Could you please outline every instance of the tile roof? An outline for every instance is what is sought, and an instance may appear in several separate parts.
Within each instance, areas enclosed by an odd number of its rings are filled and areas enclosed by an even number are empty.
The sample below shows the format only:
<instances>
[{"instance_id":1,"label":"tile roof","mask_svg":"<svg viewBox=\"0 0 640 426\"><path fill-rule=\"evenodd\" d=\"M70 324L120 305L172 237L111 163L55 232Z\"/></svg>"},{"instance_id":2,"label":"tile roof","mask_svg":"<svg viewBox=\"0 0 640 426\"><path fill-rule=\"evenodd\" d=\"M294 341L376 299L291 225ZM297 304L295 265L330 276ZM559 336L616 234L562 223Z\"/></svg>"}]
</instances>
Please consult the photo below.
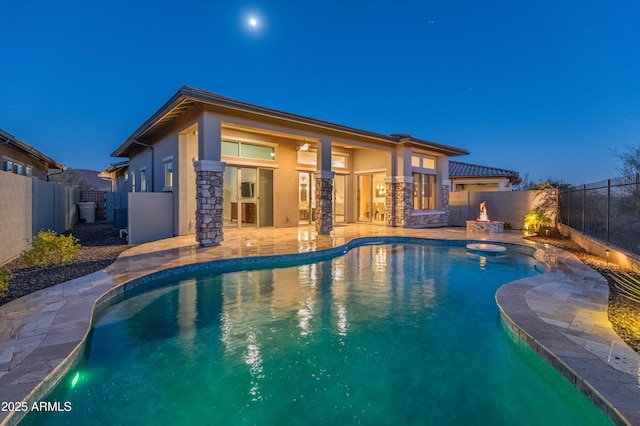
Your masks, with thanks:
<instances>
[{"instance_id":1,"label":"tile roof","mask_svg":"<svg viewBox=\"0 0 640 426\"><path fill-rule=\"evenodd\" d=\"M515 178L519 177L519 173L515 171L466 163L454 161L449 161L449 178L472 177L502 177Z\"/></svg>"}]
</instances>

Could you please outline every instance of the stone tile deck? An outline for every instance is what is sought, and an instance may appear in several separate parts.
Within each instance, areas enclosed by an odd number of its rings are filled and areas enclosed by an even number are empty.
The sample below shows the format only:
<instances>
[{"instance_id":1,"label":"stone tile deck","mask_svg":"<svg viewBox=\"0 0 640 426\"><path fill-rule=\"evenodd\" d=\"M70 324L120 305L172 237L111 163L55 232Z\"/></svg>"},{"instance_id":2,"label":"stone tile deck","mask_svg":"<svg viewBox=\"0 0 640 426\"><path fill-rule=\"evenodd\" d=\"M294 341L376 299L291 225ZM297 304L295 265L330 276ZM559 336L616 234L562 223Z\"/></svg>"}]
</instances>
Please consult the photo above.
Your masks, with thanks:
<instances>
[{"instance_id":1,"label":"stone tile deck","mask_svg":"<svg viewBox=\"0 0 640 426\"><path fill-rule=\"evenodd\" d=\"M225 241L218 247L200 248L192 236L173 238L136 246L124 252L114 264L103 270L24 297L0 307L0 401L36 400L44 395L66 372L80 352L81 345L90 327L94 304L105 293L141 276L179 266L221 259L310 252L341 246L355 238L377 236L401 236L459 240L464 239L487 240L487 236L469 235L461 228L415 229L390 228L369 225L337 226L330 235L318 235L312 227L247 230L225 230ZM554 268L551 272L515 282L501 288L495 297L509 327L618 423L640 425L640 392L638 372L640 357L617 337L606 317L608 286L605 280L570 254L552 247L540 247L539 255ZM534 245L522 238L519 232L489 235L490 241ZM0 412L0 423L15 424L20 418L19 413L10 417L8 412Z\"/></svg>"}]
</instances>

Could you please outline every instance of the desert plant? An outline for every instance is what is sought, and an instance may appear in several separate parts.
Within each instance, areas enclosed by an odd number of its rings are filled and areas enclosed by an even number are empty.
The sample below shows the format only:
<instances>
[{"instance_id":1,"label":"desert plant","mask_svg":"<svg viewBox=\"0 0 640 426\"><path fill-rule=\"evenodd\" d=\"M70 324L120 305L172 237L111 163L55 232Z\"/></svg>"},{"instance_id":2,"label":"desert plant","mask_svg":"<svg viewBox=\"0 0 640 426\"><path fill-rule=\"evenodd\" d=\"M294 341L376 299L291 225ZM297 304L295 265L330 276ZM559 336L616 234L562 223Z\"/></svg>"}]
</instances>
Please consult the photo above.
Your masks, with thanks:
<instances>
[{"instance_id":1,"label":"desert plant","mask_svg":"<svg viewBox=\"0 0 640 426\"><path fill-rule=\"evenodd\" d=\"M0 299L2 299L6 297L9 286L9 283L12 275L10 270L6 267L0 267Z\"/></svg>"},{"instance_id":2,"label":"desert plant","mask_svg":"<svg viewBox=\"0 0 640 426\"><path fill-rule=\"evenodd\" d=\"M525 229L530 230L537 232L543 226L551 226L553 223L552 219L547 215L544 209L540 207L536 207L527 214L524 219L524 225Z\"/></svg>"},{"instance_id":3,"label":"desert plant","mask_svg":"<svg viewBox=\"0 0 640 426\"><path fill-rule=\"evenodd\" d=\"M54 231L48 230L46 231L40 231L37 236L33 239L32 249L22 253L22 257L29 266L44 267L51 265L67 263L71 261L80 249L82 247L78 243L78 239L71 234L67 236L59 235Z\"/></svg>"}]
</instances>

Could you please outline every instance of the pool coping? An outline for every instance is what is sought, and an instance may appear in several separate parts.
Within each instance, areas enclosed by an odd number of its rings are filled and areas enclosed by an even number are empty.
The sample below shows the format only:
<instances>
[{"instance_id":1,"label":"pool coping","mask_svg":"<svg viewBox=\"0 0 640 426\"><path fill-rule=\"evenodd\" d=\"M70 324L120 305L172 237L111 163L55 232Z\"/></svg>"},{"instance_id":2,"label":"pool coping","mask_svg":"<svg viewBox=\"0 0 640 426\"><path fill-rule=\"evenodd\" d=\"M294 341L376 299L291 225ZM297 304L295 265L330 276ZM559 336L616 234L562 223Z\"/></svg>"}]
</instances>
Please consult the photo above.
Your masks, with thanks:
<instances>
[{"instance_id":1,"label":"pool coping","mask_svg":"<svg viewBox=\"0 0 640 426\"><path fill-rule=\"evenodd\" d=\"M177 266L170 265L151 274L125 272L117 277L107 269L85 277L83 290L76 289L83 298L71 297L58 307L48 330L75 324L59 343L42 348L38 347L28 355L32 366L37 365L36 371L24 371L25 363L0 376L0 385L13 381L15 395L29 404L42 398L53 388L76 363L84 348L96 314L101 308L139 287L159 278L205 269L219 269L224 266L237 265L241 268L251 264L288 260L304 263L329 258L363 244L395 242L427 241L443 246L462 246L467 243L488 241L470 238L432 238L420 236L388 235L351 238L345 243L328 248L295 253L247 257L237 257L206 262L198 261ZM640 391L631 375L617 371L586 350L565 337L551 325L544 322L526 303L526 292L540 284L535 278L555 276L563 266L561 261L558 265L552 265L552 271L527 279L506 284L497 291L496 298L502 317L511 330L590 399L617 424L640 424L640 411L629 404L627 399L619 400L620 385L624 387L625 395L631 394L631 401L640 401ZM20 412L0 412L1 425L17 424L26 413ZM492 242L511 245L530 252L536 250L520 241L497 241L492 237ZM562 348L575 356L566 358L550 343L563 342ZM616 380L598 380L594 371L598 372ZM88 299L94 299L92 304L77 303ZM73 287L67 282L55 287ZM579 363L589 361L586 369ZM20 381L21 375L30 377ZM573 357L579 361L572 364Z\"/></svg>"}]
</instances>

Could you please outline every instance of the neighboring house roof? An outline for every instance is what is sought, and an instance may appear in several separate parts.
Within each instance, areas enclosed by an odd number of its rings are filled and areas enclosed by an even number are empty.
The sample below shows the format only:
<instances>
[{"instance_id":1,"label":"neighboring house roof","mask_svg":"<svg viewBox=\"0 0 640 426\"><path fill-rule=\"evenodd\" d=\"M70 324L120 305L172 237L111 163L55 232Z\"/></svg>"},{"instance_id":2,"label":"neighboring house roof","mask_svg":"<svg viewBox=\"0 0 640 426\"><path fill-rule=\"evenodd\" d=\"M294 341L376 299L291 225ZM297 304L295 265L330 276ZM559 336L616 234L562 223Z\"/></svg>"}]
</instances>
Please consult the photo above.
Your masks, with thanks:
<instances>
[{"instance_id":1,"label":"neighboring house roof","mask_svg":"<svg viewBox=\"0 0 640 426\"><path fill-rule=\"evenodd\" d=\"M129 162L127 161L121 161L123 162L118 162L110 165L107 169L100 173L99 176L104 177L109 177L110 174L115 172L121 169L127 168L129 166Z\"/></svg>"},{"instance_id":2,"label":"neighboring house roof","mask_svg":"<svg viewBox=\"0 0 640 426\"><path fill-rule=\"evenodd\" d=\"M47 156L42 153L24 142L20 140L8 133L0 129L0 144L6 144L11 145L20 150L31 157L48 164L49 169L58 169L62 170L66 169L66 167Z\"/></svg>"},{"instance_id":3,"label":"neighboring house roof","mask_svg":"<svg viewBox=\"0 0 640 426\"><path fill-rule=\"evenodd\" d=\"M515 171L466 163L454 161L449 161L449 178L475 178L498 177L505 177L513 181L519 178L519 173Z\"/></svg>"},{"instance_id":4,"label":"neighboring house roof","mask_svg":"<svg viewBox=\"0 0 640 426\"><path fill-rule=\"evenodd\" d=\"M427 147L450 156L467 155L468 151L463 149L432 142L406 135L386 135L362 130L337 124L259 106L240 101L200 89L184 86L110 155L114 157L128 157L131 147L138 142L143 142L159 132L167 126L175 119L200 104L206 104L228 113L238 112L255 116L273 118L283 120L299 126L303 125L350 135L386 142L396 143L403 142Z\"/></svg>"}]
</instances>

